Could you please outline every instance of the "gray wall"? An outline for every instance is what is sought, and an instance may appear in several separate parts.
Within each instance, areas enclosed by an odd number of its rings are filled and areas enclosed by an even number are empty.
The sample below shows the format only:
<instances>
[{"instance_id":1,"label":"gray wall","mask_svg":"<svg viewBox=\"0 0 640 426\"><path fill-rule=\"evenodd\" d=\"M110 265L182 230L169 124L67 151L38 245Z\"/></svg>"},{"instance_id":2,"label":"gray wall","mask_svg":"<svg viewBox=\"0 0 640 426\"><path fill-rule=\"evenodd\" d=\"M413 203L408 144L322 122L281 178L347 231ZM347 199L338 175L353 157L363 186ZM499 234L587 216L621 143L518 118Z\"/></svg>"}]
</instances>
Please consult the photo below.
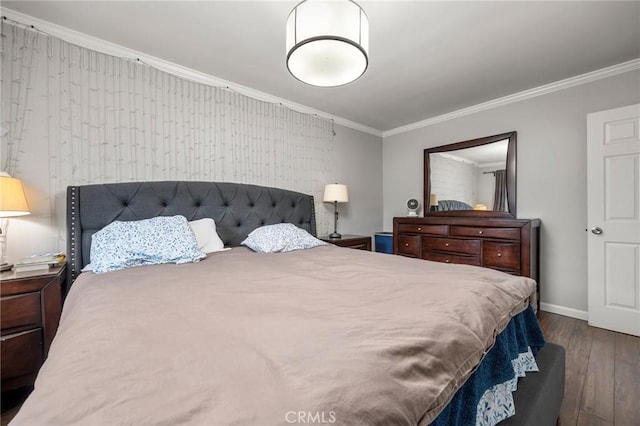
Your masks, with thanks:
<instances>
[{"instance_id":1,"label":"gray wall","mask_svg":"<svg viewBox=\"0 0 640 426\"><path fill-rule=\"evenodd\" d=\"M333 168L336 172L333 182L347 184L349 193L349 203L338 205L339 216L338 225L338 232L344 234L354 234L371 235L382 230L382 215L383 197L382 186L383 182L382 165L382 138L345 127L336 125L335 129L336 135L334 142L334 163ZM332 204L325 204L325 208L332 214L334 210Z\"/></svg>"},{"instance_id":2,"label":"gray wall","mask_svg":"<svg viewBox=\"0 0 640 426\"><path fill-rule=\"evenodd\" d=\"M406 215L404 206L406 199L413 197L422 200L422 180L423 176L422 149L514 130L518 133L517 170L517 209L519 218L538 218L542 219L541 240L541 298L544 303L581 313L587 310L587 200L586 114L640 102L640 71L634 71L459 118L383 139L383 160L384 230L392 230L392 217Z\"/></svg>"}]
</instances>

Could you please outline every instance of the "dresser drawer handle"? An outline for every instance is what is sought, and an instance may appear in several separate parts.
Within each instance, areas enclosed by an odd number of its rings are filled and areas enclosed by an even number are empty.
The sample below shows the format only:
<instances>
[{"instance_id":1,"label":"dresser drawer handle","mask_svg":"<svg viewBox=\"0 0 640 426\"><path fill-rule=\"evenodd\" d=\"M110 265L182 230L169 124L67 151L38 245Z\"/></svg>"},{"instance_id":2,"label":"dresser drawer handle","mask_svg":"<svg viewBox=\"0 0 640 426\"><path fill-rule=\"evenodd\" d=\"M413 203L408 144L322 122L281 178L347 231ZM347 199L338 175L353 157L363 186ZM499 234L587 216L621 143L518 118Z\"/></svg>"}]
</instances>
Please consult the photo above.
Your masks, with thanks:
<instances>
[{"instance_id":1,"label":"dresser drawer handle","mask_svg":"<svg viewBox=\"0 0 640 426\"><path fill-rule=\"evenodd\" d=\"M445 263L450 263L450 261L451 260L447 259L446 258Z\"/></svg>"},{"instance_id":2,"label":"dresser drawer handle","mask_svg":"<svg viewBox=\"0 0 640 426\"><path fill-rule=\"evenodd\" d=\"M421 231L422 229L423 228L419 227L418 226L417 231Z\"/></svg>"},{"instance_id":3,"label":"dresser drawer handle","mask_svg":"<svg viewBox=\"0 0 640 426\"><path fill-rule=\"evenodd\" d=\"M405 243L405 247L409 247L409 244L407 243Z\"/></svg>"},{"instance_id":4,"label":"dresser drawer handle","mask_svg":"<svg viewBox=\"0 0 640 426\"><path fill-rule=\"evenodd\" d=\"M482 235L483 233L482 229L481 231L480 229L479 234Z\"/></svg>"},{"instance_id":5,"label":"dresser drawer handle","mask_svg":"<svg viewBox=\"0 0 640 426\"><path fill-rule=\"evenodd\" d=\"M451 245L449 243L445 243L445 247L449 247Z\"/></svg>"},{"instance_id":6,"label":"dresser drawer handle","mask_svg":"<svg viewBox=\"0 0 640 426\"><path fill-rule=\"evenodd\" d=\"M497 257L502 257L502 253L497 253Z\"/></svg>"}]
</instances>

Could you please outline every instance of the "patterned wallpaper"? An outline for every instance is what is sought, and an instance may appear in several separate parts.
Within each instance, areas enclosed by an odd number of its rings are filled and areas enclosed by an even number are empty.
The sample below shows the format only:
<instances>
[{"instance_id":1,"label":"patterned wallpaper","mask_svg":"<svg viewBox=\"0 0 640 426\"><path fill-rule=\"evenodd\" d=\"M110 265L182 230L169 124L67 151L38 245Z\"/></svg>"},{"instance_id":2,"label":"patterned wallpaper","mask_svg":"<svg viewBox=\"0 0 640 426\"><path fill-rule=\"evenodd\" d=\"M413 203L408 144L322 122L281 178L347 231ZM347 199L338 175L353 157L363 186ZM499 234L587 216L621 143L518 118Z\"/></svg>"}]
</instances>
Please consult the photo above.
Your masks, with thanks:
<instances>
[{"instance_id":1,"label":"patterned wallpaper","mask_svg":"<svg viewBox=\"0 0 640 426\"><path fill-rule=\"evenodd\" d=\"M114 57L71 44L33 29L3 21L1 54L2 58L2 127L9 130L3 141L2 169L27 181L32 156L48 156L46 175L47 187L37 178L38 191L48 194L52 226L56 229L59 248L64 248L65 187L74 184L152 180L195 180L240 182L279 187L315 195L319 233L326 233L332 220L321 205L324 185L332 177L333 125L331 121L246 97L225 88L208 86L171 75L131 59ZM43 141L35 140L36 127L45 135ZM24 147L38 143L37 149Z\"/></svg>"}]
</instances>

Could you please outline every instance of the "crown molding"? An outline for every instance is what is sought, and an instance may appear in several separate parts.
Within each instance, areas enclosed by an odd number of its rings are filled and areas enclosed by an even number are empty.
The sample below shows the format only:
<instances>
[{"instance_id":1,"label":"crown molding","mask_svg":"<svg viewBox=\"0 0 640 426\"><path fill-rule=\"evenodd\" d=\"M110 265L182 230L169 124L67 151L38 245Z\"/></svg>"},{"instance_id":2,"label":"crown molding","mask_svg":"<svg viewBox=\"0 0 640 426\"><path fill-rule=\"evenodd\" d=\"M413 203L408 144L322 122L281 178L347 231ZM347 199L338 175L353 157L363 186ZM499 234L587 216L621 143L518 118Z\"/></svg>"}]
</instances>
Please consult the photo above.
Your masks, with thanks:
<instances>
[{"instance_id":1,"label":"crown molding","mask_svg":"<svg viewBox=\"0 0 640 426\"><path fill-rule=\"evenodd\" d=\"M216 87L224 87L241 94L263 102L278 104L301 113L314 115L332 121L336 124L381 137L382 131L347 119L260 91L226 80L182 66L172 62L153 56L83 33L7 8L2 8L2 15L21 24L33 26L36 30L61 39L67 42L116 57L126 58L143 63L170 74L192 81Z\"/></svg>"},{"instance_id":2,"label":"crown molding","mask_svg":"<svg viewBox=\"0 0 640 426\"><path fill-rule=\"evenodd\" d=\"M490 109L562 90L584 84L607 78L624 73L640 69L640 58L619 64L552 83L523 91L469 107L396 128L382 132L383 138L411 131Z\"/></svg>"},{"instance_id":3,"label":"crown molding","mask_svg":"<svg viewBox=\"0 0 640 426\"><path fill-rule=\"evenodd\" d=\"M288 100L201 72L97 38L29 15L6 8L2 8L2 14L12 20L28 25L32 25L36 29L74 44L114 56L138 60L165 72L196 82L218 87L224 87L257 100L278 104L302 113L315 115L330 120L339 125L383 138L411 131L483 111L558 91L640 69L640 58L545 85L519 92L486 102L388 130L383 131Z\"/></svg>"}]
</instances>

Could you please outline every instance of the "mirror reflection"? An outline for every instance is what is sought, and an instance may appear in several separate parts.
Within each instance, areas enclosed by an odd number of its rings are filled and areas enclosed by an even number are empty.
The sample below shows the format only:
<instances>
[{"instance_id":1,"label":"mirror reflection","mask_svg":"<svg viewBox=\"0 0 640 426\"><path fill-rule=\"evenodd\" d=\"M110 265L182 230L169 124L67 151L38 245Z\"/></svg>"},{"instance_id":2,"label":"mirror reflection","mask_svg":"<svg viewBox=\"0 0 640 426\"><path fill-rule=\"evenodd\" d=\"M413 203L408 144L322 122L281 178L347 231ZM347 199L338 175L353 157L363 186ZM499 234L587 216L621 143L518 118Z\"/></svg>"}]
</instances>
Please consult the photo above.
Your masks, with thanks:
<instances>
[{"instance_id":1,"label":"mirror reflection","mask_svg":"<svg viewBox=\"0 0 640 426\"><path fill-rule=\"evenodd\" d=\"M430 204L432 211L486 210L500 212L508 212L507 193L507 154L509 138L488 144L444 152L429 153L431 187Z\"/></svg>"},{"instance_id":2,"label":"mirror reflection","mask_svg":"<svg viewBox=\"0 0 640 426\"><path fill-rule=\"evenodd\" d=\"M424 149L424 195L425 215L446 216L516 217L516 131Z\"/></svg>"}]
</instances>

